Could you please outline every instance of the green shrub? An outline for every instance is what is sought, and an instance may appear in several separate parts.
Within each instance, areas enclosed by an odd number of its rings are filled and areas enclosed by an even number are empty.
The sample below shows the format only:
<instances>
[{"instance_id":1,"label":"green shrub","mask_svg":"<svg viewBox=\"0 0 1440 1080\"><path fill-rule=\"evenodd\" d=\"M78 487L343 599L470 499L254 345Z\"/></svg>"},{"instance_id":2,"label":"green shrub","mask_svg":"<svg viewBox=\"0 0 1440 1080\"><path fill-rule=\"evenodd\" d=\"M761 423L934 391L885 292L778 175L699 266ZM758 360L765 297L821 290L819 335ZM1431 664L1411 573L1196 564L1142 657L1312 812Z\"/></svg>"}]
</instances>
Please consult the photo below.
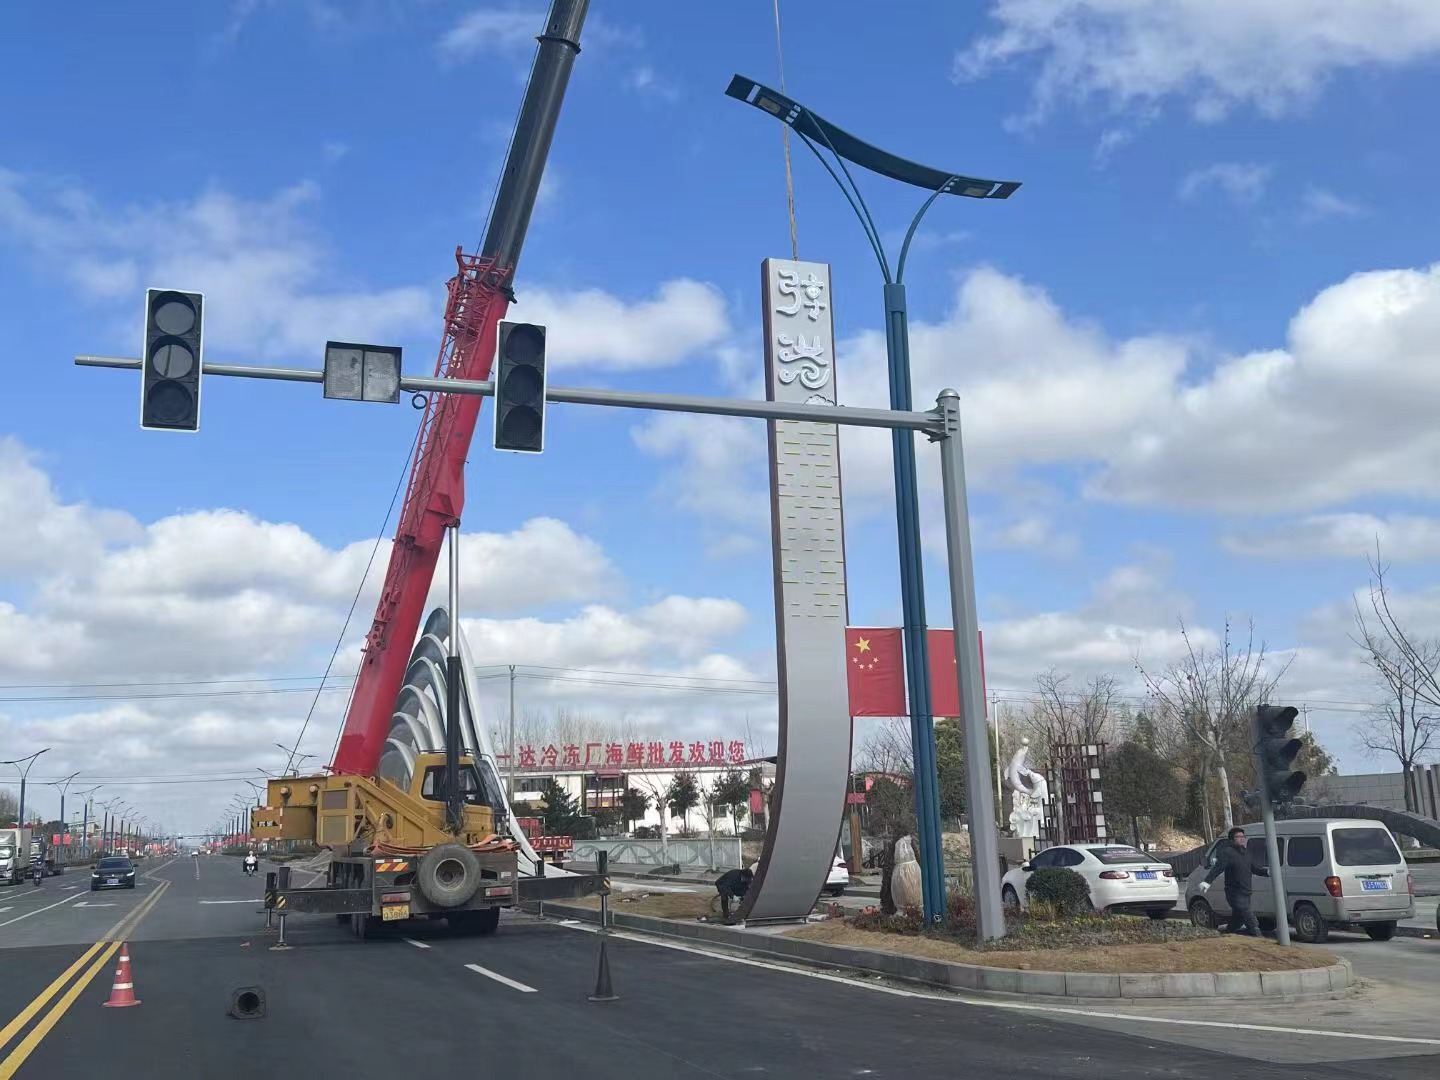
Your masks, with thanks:
<instances>
[{"instance_id":1,"label":"green shrub","mask_svg":"<svg viewBox=\"0 0 1440 1080\"><path fill-rule=\"evenodd\" d=\"M1030 898L1052 905L1061 915L1072 915L1084 910L1089 906L1089 891L1087 882L1080 874L1067 868L1046 868L1037 871L1031 875L1026 884L1027 893Z\"/></svg>"}]
</instances>

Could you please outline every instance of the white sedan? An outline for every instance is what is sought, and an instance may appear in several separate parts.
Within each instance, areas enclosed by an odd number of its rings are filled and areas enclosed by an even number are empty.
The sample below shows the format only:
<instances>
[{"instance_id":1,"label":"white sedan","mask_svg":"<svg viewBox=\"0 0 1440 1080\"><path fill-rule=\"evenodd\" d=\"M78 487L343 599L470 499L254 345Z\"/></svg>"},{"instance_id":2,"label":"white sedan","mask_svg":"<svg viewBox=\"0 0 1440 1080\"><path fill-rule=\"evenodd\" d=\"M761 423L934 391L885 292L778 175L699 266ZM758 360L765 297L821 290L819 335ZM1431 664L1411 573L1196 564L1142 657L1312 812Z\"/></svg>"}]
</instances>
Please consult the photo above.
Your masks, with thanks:
<instances>
[{"instance_id":1,"label":"white sedan","mask_svg":"<svg viewBox=\"0 0 1440 1080\"><path fill-rule=\"evenodd\" d=\"M834 858L824 886L822 892L835 897L842 896L850 882L847 864L842 856L837 854ZM750 864L749 870L753 873L758 873L759 861Z\"/></svg>"},{"instance_id":2,"label":"white sedan","mask_svg":"<svg viewBox=\"0 0 1440 1080\"><path fill-rule=\"evenodd\" d=\"M1042 850L1031 861L1011 870L1003 877L1001 886L1002 900L1006 905L1028 908L1027 883L1032 872L1046 868L1067 868L1079 873L1088 883L1091 906L1099 912L1144 912L1152 918L1163 919L1179 904L1179 885L1170 866L1126 845L1077 844L1052 847Z\"/></svg>"}]
</instances>

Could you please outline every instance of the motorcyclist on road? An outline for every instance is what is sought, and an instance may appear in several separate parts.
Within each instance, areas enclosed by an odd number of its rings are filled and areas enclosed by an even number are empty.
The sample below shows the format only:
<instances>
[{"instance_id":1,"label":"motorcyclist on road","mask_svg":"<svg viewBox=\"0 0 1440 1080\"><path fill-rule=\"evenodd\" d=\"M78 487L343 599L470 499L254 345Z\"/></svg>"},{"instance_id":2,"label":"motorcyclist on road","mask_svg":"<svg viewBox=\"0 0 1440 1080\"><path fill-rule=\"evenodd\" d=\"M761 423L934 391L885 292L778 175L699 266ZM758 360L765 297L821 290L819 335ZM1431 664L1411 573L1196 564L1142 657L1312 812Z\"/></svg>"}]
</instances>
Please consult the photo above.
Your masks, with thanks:
<instances>
[{"instance_id":1,"label":"motorcyclist on road","mask_svg":"<svg viewBox=\"0 0 1440 1080\"><path fill-rule=\"evenodd\" d=\"M252 849L247 854L244 859L244 869L247 874L253 874L258 868L258 860Z\"/></svg>"}]
</instances>

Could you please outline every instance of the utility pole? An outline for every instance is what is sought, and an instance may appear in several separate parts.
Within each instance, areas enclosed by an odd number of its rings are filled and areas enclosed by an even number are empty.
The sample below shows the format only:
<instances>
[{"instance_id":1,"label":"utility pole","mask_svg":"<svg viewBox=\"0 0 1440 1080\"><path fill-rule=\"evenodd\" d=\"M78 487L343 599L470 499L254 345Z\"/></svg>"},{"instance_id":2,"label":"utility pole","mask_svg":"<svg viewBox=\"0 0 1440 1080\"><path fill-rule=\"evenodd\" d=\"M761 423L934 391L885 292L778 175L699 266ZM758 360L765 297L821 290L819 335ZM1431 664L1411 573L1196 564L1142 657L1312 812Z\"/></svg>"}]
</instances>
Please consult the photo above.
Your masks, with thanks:
<instances>
[{"instance_id":1,"label":"utility pole","mask_svg":"<svg viewBox=\"0 0 1440 1080\"><path fill-rule=\"evenodd\" d=\"M509 731L508 735L509 747L509 781L508 800L507 805L509 810L513 815L516 787L516 780L517 752L515 732L515 664L508 664L509 680L509 716L508 721Z\"/></svg>"},{"instance_id":2,"label":"utility pole","mask_svg":"<svg viewBox=\"0 0 1440 1080\"><path fill-rule=\"evenodd\" d=\"M993 730L995 754L995 788L997 817L1003 813L1003 788L1001 780L1001 751L999 702L998 694L992 691L990 697L990 711L994 724Z\"/></svg>"}]
</instances>

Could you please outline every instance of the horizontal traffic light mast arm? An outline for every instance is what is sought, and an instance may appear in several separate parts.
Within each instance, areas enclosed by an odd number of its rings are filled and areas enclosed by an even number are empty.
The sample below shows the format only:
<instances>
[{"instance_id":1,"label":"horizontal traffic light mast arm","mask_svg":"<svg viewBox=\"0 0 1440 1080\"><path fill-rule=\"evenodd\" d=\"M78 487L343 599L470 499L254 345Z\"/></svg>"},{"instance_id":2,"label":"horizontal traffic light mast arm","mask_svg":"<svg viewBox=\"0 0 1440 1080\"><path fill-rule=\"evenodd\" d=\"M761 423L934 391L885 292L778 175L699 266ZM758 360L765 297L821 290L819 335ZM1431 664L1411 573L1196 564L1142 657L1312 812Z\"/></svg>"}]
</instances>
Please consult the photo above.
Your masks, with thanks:
<instances>
[{"instance_id":1,"label":"horizontal traffic light mast arm","mask_svg":"<svg viewBox=\"0 0 1440 1080\"><path fill-rule=\"evenodd\" d=\"M947 434L941 413L780 403L757 400L550 386L544 393L548 402L761 418L759 419L810 421L841 425L922 431L938 438ZM203 375L323 383L323 371L294 368L222 364L205 361ZM486 396L494 396L494 382L419 376L401 376L400 389L412 393L444 392ZM139 359L82 355L74 357L76 366L138 370L142 364Z\"/></svg>"}]
</instances>

